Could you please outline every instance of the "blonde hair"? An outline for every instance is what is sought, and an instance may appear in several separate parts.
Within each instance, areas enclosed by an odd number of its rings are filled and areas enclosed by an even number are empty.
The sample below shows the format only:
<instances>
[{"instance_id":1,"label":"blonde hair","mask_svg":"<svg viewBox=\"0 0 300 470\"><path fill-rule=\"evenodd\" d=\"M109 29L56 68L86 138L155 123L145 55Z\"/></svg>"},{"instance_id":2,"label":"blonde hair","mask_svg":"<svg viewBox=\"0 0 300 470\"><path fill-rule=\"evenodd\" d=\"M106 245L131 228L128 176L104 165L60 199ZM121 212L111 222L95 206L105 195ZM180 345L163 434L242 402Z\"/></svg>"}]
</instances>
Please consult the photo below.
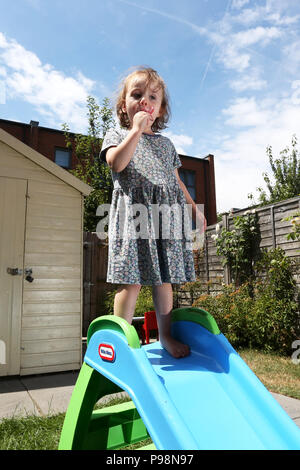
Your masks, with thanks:
<instances>
[{"instance_id":1,"label":"blonde hair","mask_svg":"<svg viewBox=\"0 0 300 470\"><path fill-rule=\"evenodd\" d=\"M122 110L125 100L129 81L135 76L140 74L145 75L146 79L146 86L153 82L157 83L158 87L162 89L162 99L161 108L162 112L160 116L156 119L151 127L153 132L158 132L167 127L166 125L170 117L170 111L169 98L167 89L166 85L164 81L154 69L147 67L140 66L130 73L122 80L119 92L117 96L116 103L116 110L121 126L130 129L130 124L127 113Z\"/></svg>"}]
</instances>

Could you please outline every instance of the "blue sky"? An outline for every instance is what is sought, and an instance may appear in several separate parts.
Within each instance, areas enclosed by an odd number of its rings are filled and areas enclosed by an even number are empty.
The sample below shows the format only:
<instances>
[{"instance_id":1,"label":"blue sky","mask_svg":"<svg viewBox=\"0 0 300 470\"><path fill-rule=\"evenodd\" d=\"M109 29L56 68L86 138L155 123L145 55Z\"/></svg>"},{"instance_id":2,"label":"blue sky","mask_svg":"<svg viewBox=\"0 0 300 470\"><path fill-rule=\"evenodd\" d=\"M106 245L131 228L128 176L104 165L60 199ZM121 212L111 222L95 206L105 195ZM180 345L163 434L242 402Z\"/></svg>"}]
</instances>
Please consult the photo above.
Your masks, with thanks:
<instances>
[{"instance_id":1,"label":"blue sky","mask_svg":"<svg viewBox=\"0 0 300 470\"><path fill-rule=\"evenodd\" d=\"M180 153L198 157L214 154L215 158L217 209L220 213L233 207L246 207L249 202L247 194L264 185L262 173L270 170L265 148L271 144L275 156L291 143L292 134L300 135L300 5L298 0L111 0L51 0L24 0L12 1L0 0L1 11L0 26L0 118L29 123L31 119L39 121L41 126L59 128L66 121L74 132L84 132L86 124L86 97L93 94L100 104L105 96L113 100L118 83L130 67L137 65L147 65L157 69L167 83L171 100L172 118L165 133L171 138Z\"/></svg>"}]
</instances>

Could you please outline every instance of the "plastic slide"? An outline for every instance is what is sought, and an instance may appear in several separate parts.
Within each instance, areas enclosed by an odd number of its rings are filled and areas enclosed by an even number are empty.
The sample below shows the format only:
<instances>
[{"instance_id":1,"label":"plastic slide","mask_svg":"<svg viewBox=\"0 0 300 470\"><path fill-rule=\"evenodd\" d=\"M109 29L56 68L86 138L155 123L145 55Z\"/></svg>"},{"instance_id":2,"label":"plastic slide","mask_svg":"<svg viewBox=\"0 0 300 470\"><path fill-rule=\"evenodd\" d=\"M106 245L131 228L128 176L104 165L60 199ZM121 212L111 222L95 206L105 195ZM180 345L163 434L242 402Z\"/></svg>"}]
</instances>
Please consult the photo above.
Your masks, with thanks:
<instances>
[{"instance_id":1,"label":"plastic slide","mask_svg":"<svg viewBox=\"0 0 300 470\"><path fill-rule=\"evenodd\" d=\"M187 358L174 359L157 342L141 347L136 330L124 320L113 316L100 317L91 323L88 334L88 346L81 371L70 402L61 436L60 449L98 448L115 449L150 436L154 442L143 449L187 450L262 449L275 450L300 449L300 429L286 413L236 352L221 332L212 316L203 310L195 308L173 309L172 324L173 336L191 346L191 353ZM93 411L94 405L100 396L124 389L130 395L132 402Z\"/></svg>"}]
</instances>

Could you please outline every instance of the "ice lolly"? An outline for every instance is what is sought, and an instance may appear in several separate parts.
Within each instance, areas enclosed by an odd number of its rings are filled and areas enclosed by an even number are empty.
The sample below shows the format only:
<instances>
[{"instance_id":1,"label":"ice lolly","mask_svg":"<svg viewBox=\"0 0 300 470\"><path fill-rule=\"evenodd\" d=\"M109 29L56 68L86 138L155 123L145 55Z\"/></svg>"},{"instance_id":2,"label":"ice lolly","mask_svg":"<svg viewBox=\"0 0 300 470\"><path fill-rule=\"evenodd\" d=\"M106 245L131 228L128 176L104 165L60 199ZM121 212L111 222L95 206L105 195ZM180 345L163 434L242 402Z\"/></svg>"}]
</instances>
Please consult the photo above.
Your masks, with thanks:
<instances>
[{"instance_id":1,"label":"ice lolly","mask_svg":"<svg viewBox=\"0 0 300 470\"><path fill-rule=\"evenodd\" d=\"M146 107L148 106L141 105L141 109L139 110L146 112L150 114L152 114L154 110L154 107L152 106Z\"/></svg>"}]
</instances>

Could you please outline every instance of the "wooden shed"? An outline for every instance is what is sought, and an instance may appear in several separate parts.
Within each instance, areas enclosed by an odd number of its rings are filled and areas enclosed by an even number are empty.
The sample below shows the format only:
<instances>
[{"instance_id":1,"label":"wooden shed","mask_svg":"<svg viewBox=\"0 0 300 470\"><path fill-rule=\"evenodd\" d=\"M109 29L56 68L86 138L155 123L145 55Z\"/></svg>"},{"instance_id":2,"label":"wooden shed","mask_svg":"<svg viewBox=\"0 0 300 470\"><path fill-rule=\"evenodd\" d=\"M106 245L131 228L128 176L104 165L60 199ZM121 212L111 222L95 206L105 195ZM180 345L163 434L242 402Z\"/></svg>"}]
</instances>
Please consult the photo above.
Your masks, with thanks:
<instances>
[{"instance_id":1,"label":"wooden shed","mask_svg":"<svg viewBox=\"0 0 300 470\"><path fill-rule=\"evenodd\" d=\"M6 132L0 129L0 375L21 375L62 371L78 369L81 364L82 340L81 342L82 318L83 199L92 191L90 187L45 157Z\"/></svg>"}]
</instances>

